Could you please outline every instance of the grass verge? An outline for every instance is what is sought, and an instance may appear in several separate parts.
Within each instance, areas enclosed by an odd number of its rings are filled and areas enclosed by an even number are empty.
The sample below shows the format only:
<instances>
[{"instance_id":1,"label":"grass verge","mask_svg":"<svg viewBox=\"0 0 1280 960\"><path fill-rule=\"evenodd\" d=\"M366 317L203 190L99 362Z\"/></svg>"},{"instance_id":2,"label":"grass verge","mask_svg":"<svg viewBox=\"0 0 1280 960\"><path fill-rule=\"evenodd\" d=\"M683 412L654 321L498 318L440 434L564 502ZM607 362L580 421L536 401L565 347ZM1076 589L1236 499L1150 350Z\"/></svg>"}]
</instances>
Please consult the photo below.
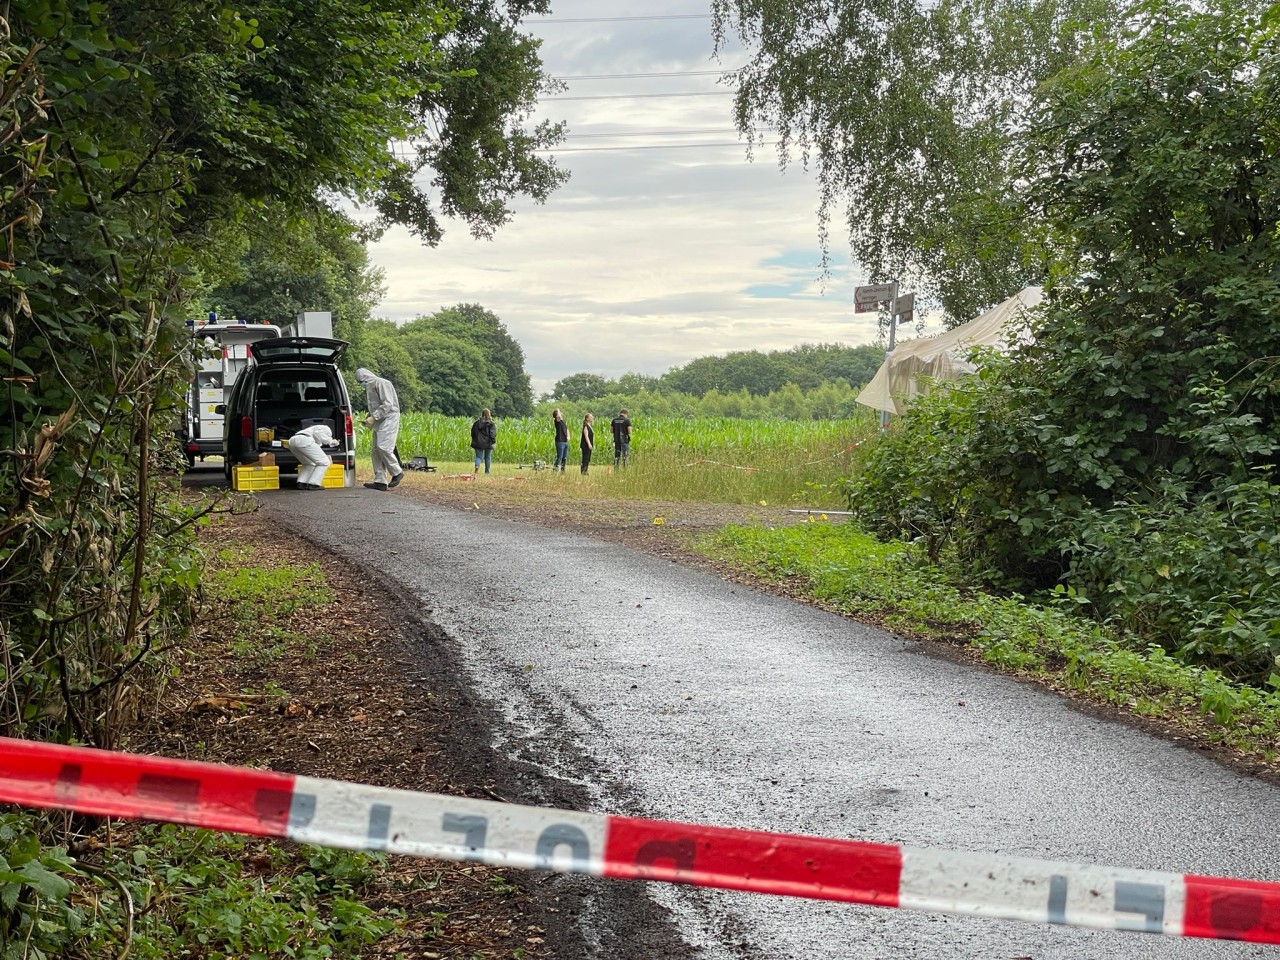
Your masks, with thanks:
<instances>
[{"instance_id":1,"label":"grass verge","mask_svg":"<svg viewBox=\"0 0 1280 960\"><path fill-rule=\"evenodd\" d=\"M1154 645L1135 650L1105 628L1064 609L1036 607L1019 596L1001 597L961 589L947 582L941 572L921 564L904 545L884 544L848 525L835 525L815 517L816 522L789 528L731 527L700 540L698 549L711 558L743 568L769 580L788 583L788 592L805 594L837 612L877 621L902 634L964 645L993 666L1173 727L1189 738L1227 747L1236 758L1275 771L1280 749L1280 694L1233 683L1216 671L1183 665Z\"/></svg>"},{"instance_id":2,"label":"grass verge","mask_svg":"<svg viewBox=\"0 0 1280 960\"><path fill-rule=\"evenodd\" d=\"M686 503L769 505L840 509L841 496L836 487L837 475L816 474L797 485L782 471L756 470L747 472L731 464L709 461L685 462L672 455L656 459L635 460L625 468L613 468L611 454L592 464L587 476L580 473L577 461L571 460L565 473L549 470L542 461L519 464L494 462L490 474L474 475L472 461L430 461L436 472L407 471L424 486L445 486L469 483L523 488L526 493L513 493L514 498L637 501L659 500ZM371 461L362 457L357 459L357 473L361 482L372 478Z\"/></svg>"}]
</instances>

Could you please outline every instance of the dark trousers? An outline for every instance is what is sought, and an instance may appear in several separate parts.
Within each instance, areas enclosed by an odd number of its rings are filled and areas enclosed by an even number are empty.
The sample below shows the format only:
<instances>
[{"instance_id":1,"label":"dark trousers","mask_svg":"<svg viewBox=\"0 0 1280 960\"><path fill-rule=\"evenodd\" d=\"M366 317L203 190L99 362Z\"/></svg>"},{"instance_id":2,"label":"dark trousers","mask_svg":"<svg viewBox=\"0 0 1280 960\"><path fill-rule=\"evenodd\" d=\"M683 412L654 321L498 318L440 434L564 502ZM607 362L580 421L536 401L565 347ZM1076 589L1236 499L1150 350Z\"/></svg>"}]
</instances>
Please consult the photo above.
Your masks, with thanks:
<instances>
[{"instance_id":1,"label":"dark trousers","mask_svg":"<svg viewBox=\"0 0 1280 960\"><path fill-rule=\"evenodd\" d=\"M581 472L583 474L587 474L593 450L587 448L582 449Z\"/></svg>"}]
</instances>

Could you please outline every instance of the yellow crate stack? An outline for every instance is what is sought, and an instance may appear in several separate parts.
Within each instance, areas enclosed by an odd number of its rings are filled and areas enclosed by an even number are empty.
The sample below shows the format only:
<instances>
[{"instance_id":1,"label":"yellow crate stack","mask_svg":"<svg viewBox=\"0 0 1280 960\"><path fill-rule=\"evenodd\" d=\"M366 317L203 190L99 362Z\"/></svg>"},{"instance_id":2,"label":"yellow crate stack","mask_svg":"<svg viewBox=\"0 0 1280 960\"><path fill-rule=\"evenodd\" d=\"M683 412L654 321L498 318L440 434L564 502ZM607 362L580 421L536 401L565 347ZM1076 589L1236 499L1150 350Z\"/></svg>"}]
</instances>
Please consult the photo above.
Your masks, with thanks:
<instances>
[{"instance_id":1,"label":"yellow crate stack","mask_svg":"<svg viewBox=\"0 0 1280 960\"><path fill-rule=\"evenodd\" d=\"M327 469L322 479L321 487L325 488L343 488L345 484L344 468L342 464L332 464Z\"/></svg>"},{"instance_id":2,"label":"yellow crate stack","mask_svg":"<svg viewBox=\"0 0 1280 960\"><path fill-rule=\"evenodd\" d=\"M248 465L234 467L232 478L232 489L239 491L262 490L272 490L279 489L279 466L260 466Z\"/></svg>"}]
</instances>

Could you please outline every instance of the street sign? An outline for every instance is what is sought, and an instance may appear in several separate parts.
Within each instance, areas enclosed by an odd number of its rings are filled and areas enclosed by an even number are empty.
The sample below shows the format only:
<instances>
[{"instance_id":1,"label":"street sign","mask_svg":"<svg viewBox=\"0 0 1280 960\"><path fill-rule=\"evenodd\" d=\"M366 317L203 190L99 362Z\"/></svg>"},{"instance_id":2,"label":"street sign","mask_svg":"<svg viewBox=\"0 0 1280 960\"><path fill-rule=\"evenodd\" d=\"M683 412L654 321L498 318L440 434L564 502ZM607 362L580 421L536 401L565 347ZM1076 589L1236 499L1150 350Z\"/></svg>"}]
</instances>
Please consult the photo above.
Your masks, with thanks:
<instances>
[{"instance_id":1,"label":"street sign","mask_svg":"<svg viewBox=\"0 0 1280 960\"><path fill-rule=\"evenodd\" d=\"M914 293L898 297L896 304L896 308L898 323L908 325L914 322Z\"/></svg>"},{"instance_id":2,"label":"street sign","mask_svg":"<svg viewBox=\"0 0 1280 960\"><path fill-rule=\"evenodd\" d=\"M855 312L877 312L881 304L891 301L895 295L897 284L893 283L878 284L859 286L855 287Z\"/></svg>"}]
</instances>

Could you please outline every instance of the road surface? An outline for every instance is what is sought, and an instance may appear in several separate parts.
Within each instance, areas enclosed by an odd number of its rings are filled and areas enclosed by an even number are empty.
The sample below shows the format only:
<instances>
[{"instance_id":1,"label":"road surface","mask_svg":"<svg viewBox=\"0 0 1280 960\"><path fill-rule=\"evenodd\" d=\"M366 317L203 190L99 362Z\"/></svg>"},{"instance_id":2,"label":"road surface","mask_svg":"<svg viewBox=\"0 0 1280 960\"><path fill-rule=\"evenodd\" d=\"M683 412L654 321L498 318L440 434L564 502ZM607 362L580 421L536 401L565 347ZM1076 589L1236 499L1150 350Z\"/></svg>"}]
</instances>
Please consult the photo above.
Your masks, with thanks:
<instances>
[{"instance_id":1,"label":"road surface","mask_svg":"<svg viewBox=\"0 0 1280 960\"><path fill-rule=\"evenodd\" d=\"M891 634L598 540L359 488L308 494L287 490L262 495L264 522L282 524L355 562L414 606L448 638L423 647L423 657L444 657L494 713L493 746L532 771L516 801L564 805L564 797L593 812L1177 872L1280 880L1280 790L1126 726L1087 715L1062 698L975 667L939 658ZM1275 956L1274 948L898 911L799 899L577 878L594 887L598 905L581 916L588 955L633 959L651 956L804 960L863 958L1233 958ZM660 909L639 910L624 897L652 900Z\"/></svg>"}]
</instances>

